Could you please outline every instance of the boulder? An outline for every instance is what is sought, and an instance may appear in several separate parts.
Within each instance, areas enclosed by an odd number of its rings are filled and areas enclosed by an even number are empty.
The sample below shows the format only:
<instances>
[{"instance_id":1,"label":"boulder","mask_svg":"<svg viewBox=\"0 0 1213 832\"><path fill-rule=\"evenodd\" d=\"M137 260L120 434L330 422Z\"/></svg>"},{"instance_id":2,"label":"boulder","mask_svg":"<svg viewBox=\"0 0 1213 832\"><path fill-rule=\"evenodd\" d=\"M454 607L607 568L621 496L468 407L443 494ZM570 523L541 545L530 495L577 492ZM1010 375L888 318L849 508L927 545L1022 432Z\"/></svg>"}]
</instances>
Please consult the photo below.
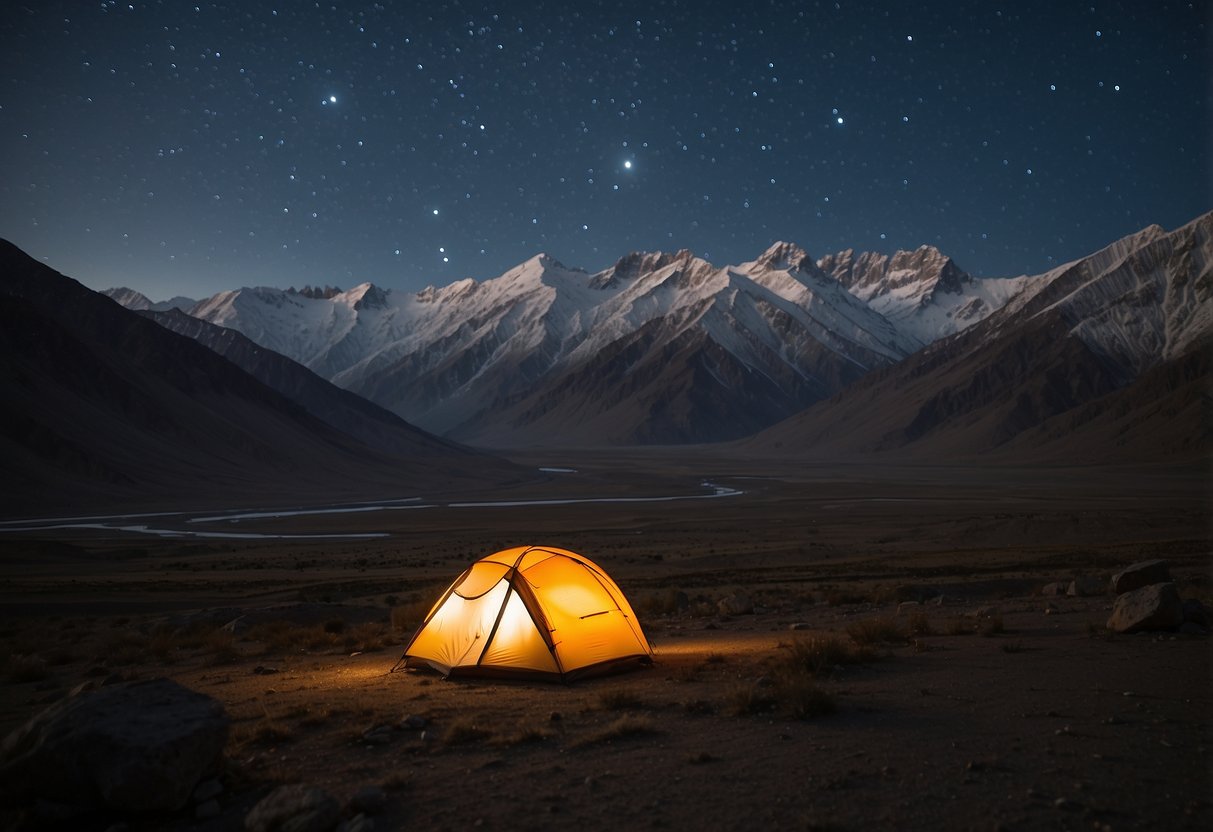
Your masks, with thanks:
<instances>
[{"instance_id":1,"label":"boulder","mask_svg":"<svg viewBox=\"0 0 1213 832\"><path fill-rule=\"evenodd\" d=\"M229 720L220 702L165 678L117 684L63 699L10 733L0 748L0 783L4 783L2 797L19 803L39 798L134 813L173 811L184 807L201 779L216 770L227 736Z\"/></svg>"},{"instance_id":2,"label":"boulder","mask_svg":"<svg viewBox=\"0 0 1213 832\"><path fill-rule=\"evenodd\" d=\"M1135 563L1113 576L1112 581L1112 588L1114 593L1119 594L1132 591L1153 584L1165 583L1171 581L1168 562L1164 560L1153 560Z\"/></svg>"},{"instance_id":3,"label":"boulder","mask_svg":"<svg viewBox=\"0 0 1213 832\"><path fill-rule=\"evenodd\" d=\"M1145 630L1165 630L1179 627L1184 622L1183 605L1173 582L1150 585L1122 594L1116 599L1112 614L1107 623L1108 628L1117 632L1130 633Z\"/></svg>"},{"instance_id":4,"label":"boulder","mask_svg":"<svg viewBox=\"0 0 1213 832\"><path fill-rule=\"evenodd\" d=\"M741 591L737 591L731 595L721 599L717 605L719 612L725 615L734 615L749 614L754 611L754 606L752 601L748 595Z\"/></svg>"},{"instance_id":5,"label":"boulder","mask_svg":"<svg viewBox=\"0 0 1213 832\"><path fill-rule=\"evenodd\" d=\"M1103 595L1107 592L1108 582L1106 578L1095 576L1080 576L1069 583L1065 594L1072 597L1090 597Z\"/></svg>"},{"instance_id":6,"label":"boulder","mask_svg":"<svg viewBox=\"0 0 1213 832\"><path fill-rule=\"evenodd\" d=\"M249 832L330 832L337 824L340 814L340 807L336 799L323 790L302 784L294 784L278 787L257 803L245 818L244 827Z\"/></svg>"}]
</instances>

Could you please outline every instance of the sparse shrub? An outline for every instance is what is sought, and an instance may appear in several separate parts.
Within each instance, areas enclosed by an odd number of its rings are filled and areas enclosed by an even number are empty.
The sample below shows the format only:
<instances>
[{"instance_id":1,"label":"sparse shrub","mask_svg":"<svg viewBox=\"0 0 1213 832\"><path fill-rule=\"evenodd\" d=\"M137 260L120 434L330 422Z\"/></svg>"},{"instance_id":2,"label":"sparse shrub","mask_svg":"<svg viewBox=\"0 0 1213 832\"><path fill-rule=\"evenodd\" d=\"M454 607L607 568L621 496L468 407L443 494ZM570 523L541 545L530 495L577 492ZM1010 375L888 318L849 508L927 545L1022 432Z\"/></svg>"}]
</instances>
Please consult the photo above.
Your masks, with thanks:
<instances>
[{"instance_id":1,"label":"sparse shrub","mask_svg":"<svg viewBox=\"0 0 1213 832\"><path fill-rule=\"evenodd\" d=\"M867 645L885 642L893 642L904 641L906 636L894 619L887 616L882 616L860 620L847 626L847 634L858 644Z\"/></svg>"},{"instance_id":2,"label":"sparse shrub","mask_svg":"<svg viewBox=\"0 0 1213 832\"><path fill-rule=\"evenodd\" d=\"M772 686L763 686L756 683L747 683L734 686L726 696L724 704L726 713L733 716L743 716L769 712L774 709L776 702Z\"/></svg>"},{"instance_id":3,"label":"sparse shrub","mask_svg":"<svg viewBox=\"0 0 1213 832\"><path fill-rule=\"evenodd\" d=\"M835 712L837 708L834 698L827 692L818 687L811 677L806 674L795 674L777 678L774 688L779 710L796 719L809 719Z\"/></svg>"},{"instance_id":4,"label":"sparse shrub","mask_svg":"<svg viewBox=\"0 0 1213 832\"><path fill-rule=\"evenodd\" d=\"M827 671L834 666L857 663L857 653L854 647L841 637L831 634L819 634L797 639L787 645L786 670L806 672L811 675L817 675Z\"/></svg>"},{"instance_id":5,"label":"sparse shrub","mask_svg":"<svg viewBox=\"0 0 1213 832\"><path fill-rule=\"evenodd\" d=\"M267 716L250 725L233 732L233 739L236 745L241 748L250 744L275 745L293 740L295 735L289 727Z\"/></svg>"},{"instance_id":6,"label":"sparse shrub","mask_svg":"<svg viewBox=\"0 0 1213 832\"><path fill-rule=\"evenodd\" d=\"M384 626L375 622L366 622L358 625L345 635L344 648L348 651L375 652L384 648L389 642Z\"/></svg>"},{"instance_id":7,"label":"sparse shrub","mask_svg":"<svg viewBox=\"0 0 1213 832\"><path fill-rule=\"evenodd\" d=\"M478 725L466 718L461 718L449 725L443 736L443 743L448 746L465 744L487 739L492 733L488 730Z\"/></svg>"},{"instance_id":8,"label":"sparse shrub","mask_svg":"<svg viewBox=\"0 0 1213 832\"><path fill-rule=\"evenodd\" d=\"M633 691L625 689L615 689L602 692L598 698L599 708L603 710L638 710L646 707L646 703Z\"/></svg>"}]
</instances>

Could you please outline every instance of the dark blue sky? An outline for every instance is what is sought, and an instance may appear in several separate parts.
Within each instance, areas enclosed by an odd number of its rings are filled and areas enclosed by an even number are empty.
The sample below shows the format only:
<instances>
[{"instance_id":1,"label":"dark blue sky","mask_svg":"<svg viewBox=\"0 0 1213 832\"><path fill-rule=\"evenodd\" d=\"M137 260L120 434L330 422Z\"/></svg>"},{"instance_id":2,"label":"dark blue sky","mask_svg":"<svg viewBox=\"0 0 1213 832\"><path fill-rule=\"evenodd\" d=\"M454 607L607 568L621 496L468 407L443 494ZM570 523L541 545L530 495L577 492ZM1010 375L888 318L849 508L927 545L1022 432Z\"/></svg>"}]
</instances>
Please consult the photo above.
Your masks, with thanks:
<instances>
[{"instance_id":1,"label":"dark blue sky","mask_svg":"<svg viewBox=\"0 0 1213 832\"><path fill-rule=\"evenodd\" d=\"M157 298L180 293L198 297L239 285L376 284L407 289L495 275L539 251L594 271L631 250L689 248L719 264L749 260L775 239L795 240L817 255L847 247L885 251L933 243L978 275L1040 272L1153 222L1172 228L1211 208L1209 3L891 3L675 2L303 4L248 1L225 3L34 3L7 11L0 25L0 235L94 288L127 284Z\"/></svg>"}]
</instances>

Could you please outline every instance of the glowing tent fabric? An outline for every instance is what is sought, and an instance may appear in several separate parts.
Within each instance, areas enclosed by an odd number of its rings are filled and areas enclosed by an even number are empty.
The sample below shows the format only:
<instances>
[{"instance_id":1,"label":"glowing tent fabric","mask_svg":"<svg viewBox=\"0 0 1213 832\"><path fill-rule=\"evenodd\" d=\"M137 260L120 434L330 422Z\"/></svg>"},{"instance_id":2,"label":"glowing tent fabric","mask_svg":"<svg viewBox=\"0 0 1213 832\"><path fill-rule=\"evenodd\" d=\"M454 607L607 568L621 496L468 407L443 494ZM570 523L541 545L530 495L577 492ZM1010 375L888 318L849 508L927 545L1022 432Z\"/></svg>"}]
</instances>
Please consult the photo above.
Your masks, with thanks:
<instances>
[{"instance_id":1,"label":"glowing tent fabric","mask_svg":"<svg viewBox=\"0 0 1213 832\"><path fill-rule=\"evenodd\" d=\"M473 564L446 590L408 643L404 658L407 666L426 664L446 675L498 675L566 679L627 659L648 660L653 652L626 598L612 579L590 560L568 550L546 547L519 547L492 554Z\"/></svg>"}]
</instances>

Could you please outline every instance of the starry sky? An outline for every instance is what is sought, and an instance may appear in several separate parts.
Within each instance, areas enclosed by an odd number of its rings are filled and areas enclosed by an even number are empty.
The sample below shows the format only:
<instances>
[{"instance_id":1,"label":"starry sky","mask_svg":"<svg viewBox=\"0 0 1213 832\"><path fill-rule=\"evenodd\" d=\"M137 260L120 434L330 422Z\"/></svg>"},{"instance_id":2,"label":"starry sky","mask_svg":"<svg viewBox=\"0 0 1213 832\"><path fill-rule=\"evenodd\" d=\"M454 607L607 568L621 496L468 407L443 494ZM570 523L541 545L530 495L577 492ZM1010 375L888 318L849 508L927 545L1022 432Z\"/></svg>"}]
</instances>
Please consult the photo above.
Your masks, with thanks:
<instances>
[{"instance_id":1,"label":"starry sky","mask_svg":"<svg viewBox=\"0 0 1213 832\"><path fill-rule=\"evenodd\" d=\"M199 297L240 285L376 284L409 291L466 277L489 278L543 250L569 265L597 271L631 250L689 249L719 265L752 259L775 240L792 240L818 256L847 247L888 252L934 243L974 275L1008 275L1041 272L1154 222L1173 229L1211 208L1210 8L1208 2L777 2L400 2L27 2L9 7L0 23L0 235L93 288L127 285L158 299L178 294Z\"/></svg>"}]
</instances>

